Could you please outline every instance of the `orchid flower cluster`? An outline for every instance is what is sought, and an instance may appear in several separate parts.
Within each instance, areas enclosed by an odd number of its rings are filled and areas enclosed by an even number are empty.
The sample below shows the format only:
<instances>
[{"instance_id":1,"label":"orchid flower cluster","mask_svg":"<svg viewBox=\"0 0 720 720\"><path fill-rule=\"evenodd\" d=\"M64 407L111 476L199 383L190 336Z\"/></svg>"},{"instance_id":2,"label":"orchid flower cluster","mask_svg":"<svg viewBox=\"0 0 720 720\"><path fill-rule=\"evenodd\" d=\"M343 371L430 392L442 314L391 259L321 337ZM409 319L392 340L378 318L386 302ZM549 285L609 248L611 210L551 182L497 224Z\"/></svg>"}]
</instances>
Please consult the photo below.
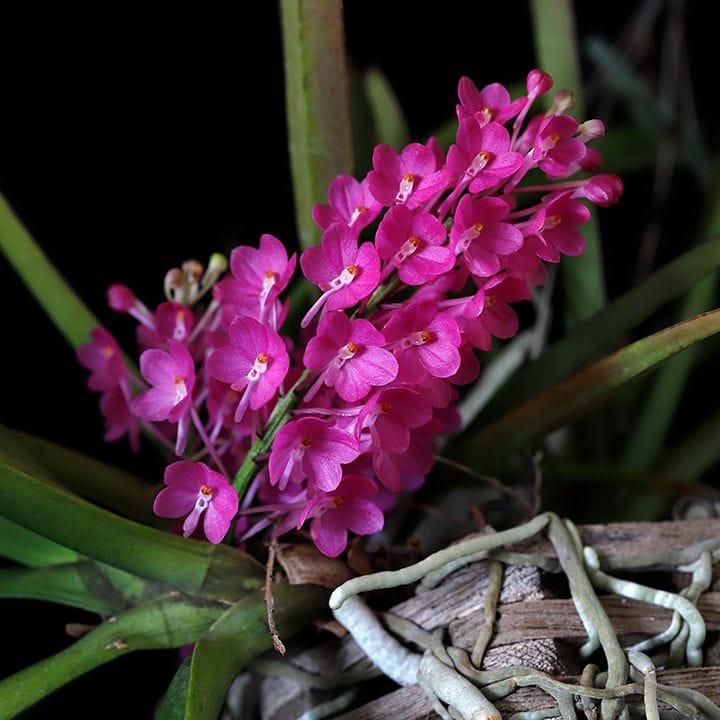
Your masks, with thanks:
<instances>
[{"instance_id":1,"label":"orchid flower cluster","mask_svg":"<svg viewBox=\"0 0 720 720\"><path fill-rule=\"evenodd\" d=\"M363 180L341 174L329 186L328 203L314 206L313 219L323 232L320 246L308 248L298 260L305 278L321 292L302 320L298 342L282 332L290 304L280 299L296 269L296 260L273 235L262 235L258 247L239 246L231 252L229 276L223 256L213 256L206 270L193 260L165 276L166 301L151 311L125 286L113 285L108 292L110 306L138 320L139 376L129 369L113 336L101 326L78 352L79 361L92 371L87 386L98 393L108 441L127 435L135 449L142 431L167 447L179 459L168 466L153 508L158 516L183 519L182 534L240 543L268 528L277 536L307 524L316 546L328 556L337 556L346 548L349 531L362 536L379 531L401 492L419 488L431 468L439 437L458 428L457 388L476 380L480 367L476 351L487 351L495 338L510 339L519 329L512 303L530 298L530 288L546 282L546 264L584 251L584 240L578 229L591 215L582 199L604 207L617 201L623 189L620 179L607 173L568 181L577 171L596 172L602 157L586 143L605 134L600 120L577 121L563 112L572 102L569 92L558 92L549 111L529 116L534 101L552 87L550 75L535 69L527 77L527 94L512 101L507 88L495 83L480 89L467 77L459 81L458 132L446 157L437 140L410 144L399 152L386 144L375 147L372 170ZM521 184L530 172L539 178L532 184ZM256 452L262 439L268 452Z\"/></svg>"}]
</instances>

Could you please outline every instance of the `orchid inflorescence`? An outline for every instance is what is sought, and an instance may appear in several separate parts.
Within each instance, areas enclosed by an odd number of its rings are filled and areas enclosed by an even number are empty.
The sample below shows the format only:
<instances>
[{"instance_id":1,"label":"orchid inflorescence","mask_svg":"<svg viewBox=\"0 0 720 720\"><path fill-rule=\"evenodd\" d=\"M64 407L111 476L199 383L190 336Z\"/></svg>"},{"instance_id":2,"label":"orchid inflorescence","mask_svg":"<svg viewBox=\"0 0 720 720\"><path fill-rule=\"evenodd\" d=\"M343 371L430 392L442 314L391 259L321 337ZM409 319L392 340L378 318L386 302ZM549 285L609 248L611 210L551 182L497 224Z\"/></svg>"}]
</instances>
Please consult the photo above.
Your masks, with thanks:
<instances>
[{"instance_id":1,"label":"orchid inflorescence","mask_svg":"<svg viewBox=\"0 0 720 720\"><path fill-rule=\"evenodd\" d=\"M107 330L98 326L77 356L91 372L87 387L98 392L108 441L127 435L135 450L142 431L169 448L179 460L169 465L153 509L160 517L185 518L181 532L217 543L228 537L239 543L270 527L275 537L310 522L310 535L323 554L337 557L347 546L348 530L363 536L381 529L400 492L419 488L431 468L439 437L458 428L457 387L473 382L481 370L475 350L488 351L494 338L510 339L518 332L518 320L509 303L531 298L530 288L546 282L546 263L583 252L585 243L578 229L591 215L582 199L604 207L616 202L623 190L620 179L606 173L568 181L574 173L597 171L602 157L586 143L605 134L599 119L579 123L564 113L573 100L565 90L557 93L549 111L527 118L534 101L552 87L550 75L535 69L527 76L527 94L512 101L506 88L496 82L479 90L469 78L460 79L456 143L444 154L437 139L410 144L399 152L386 144L375 147L372 170L362 181L340 174L328 188L328 204L313 207L313 218L323 233L320 246L308 248L300 257L301 272L322 292L302 319L297 341L281 333L290 305L280 299L295 272L296 260L273 235L262 235L258 248L240 246L231 251L229 276L223 277L228 261L215 254L206 269L194 260L168 272L165 281L166 300L152 312L125 286L113 285L108 292L110 306L137 319L141 378L127 367L118 344ZM531 172L539 178L531 184L521 184ZM270 454L257 452L262 439Z\"/></svg>"}]
</instances>

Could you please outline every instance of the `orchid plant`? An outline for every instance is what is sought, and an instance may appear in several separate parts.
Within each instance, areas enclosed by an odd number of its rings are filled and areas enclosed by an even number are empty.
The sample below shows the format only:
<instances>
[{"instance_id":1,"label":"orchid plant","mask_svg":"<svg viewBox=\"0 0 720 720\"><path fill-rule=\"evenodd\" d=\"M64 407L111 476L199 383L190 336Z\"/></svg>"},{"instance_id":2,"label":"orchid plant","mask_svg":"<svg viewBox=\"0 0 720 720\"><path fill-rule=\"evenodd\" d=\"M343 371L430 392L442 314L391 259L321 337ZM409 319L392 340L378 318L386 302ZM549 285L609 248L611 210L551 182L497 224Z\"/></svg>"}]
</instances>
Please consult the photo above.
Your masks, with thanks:
<instances>
[{"instance_id":1,"label":"orchid plant","mask_svg":"<svg viewBox=\"0 0 720 720\"><path fill-rule=\"evenodd\" d=\"M600 301L596 210L619 202L624 184L615 172L600 172L606 127L599 118L575 118L580 99L564 88L569 64L577 71L577 56L559 62L539 39L540 63L515 87L460 78L452 128L419 142L379 142L372 151L372 168L363 177L352 174L341 4L282 0L290 135L310 126L325 142L320 158L299 141L291 142L300 245L267 234L202 263L190 259L165 273L163 302L147 304L123 283L108 287L108 305L135 321L136 352L123 348L109 327L101 326L52 267L3 200L0 206L0 240L6 255L75 347L78 362L88 370L87 389L96 393L106 441L157 448L166 467L151 485L114 467L9 428L0 428L0 554L26 567L0 569L0 597L31 597L61 602L97 613L105 620L63 652L0 682L0 717L13 717L88 670L135 649L193 647L178 671L157 718L217 718L232 680L253 657L324 613L328 593L317 587L272 581L277 542L311 542L325 558L341 558L355 537L373 536L374 545L394 542L386 526L408 508L407 498L421 490L432 497L437 463L452 463L468 482L488 480L515 504L515 519L531 520L539 512L538 484L516 490L501 482L515 479L517 451L537 450L548 437L689 345L720 331L720 312L697 306L691 318L635 342L600 360L614 343L671 298L689 289L718 264L718 240L699 245L605 308ZM589 298L565 338L547 349L549 308L557 263L568 267ZM522 472L549 473L539 455L525 455ZM568 4L535 4L536 24L541 29L543 12L568 12ZM637 441L626 452L642 466L646 443ZM330 99L322 88L342 88ZM566 297L573 310L572 281Z\"/></svg>"}]
</instances>

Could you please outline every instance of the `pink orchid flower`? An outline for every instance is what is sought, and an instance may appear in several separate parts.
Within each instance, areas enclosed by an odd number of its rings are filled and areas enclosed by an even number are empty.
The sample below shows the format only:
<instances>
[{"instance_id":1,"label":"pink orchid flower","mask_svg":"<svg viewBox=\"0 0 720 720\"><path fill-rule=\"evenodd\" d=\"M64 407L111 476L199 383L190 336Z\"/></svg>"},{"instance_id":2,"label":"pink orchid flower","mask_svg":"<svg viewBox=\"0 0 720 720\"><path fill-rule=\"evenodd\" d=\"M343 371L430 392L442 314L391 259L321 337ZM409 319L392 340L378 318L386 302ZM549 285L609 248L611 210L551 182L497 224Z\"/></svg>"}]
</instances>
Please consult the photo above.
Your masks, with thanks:
<instances>
[{"instance_id":1,"label":"pink orchid flower","mask_svg":"<svg viewBox=\"0 0 720 720\"><path fill-rule=\"evenodd\" d=\"M338 175L332 182L328 189L328 205L320 204L315 204L312 209L313 219L321 230L325 230L332 224L338 222L346 225L358 233L375 220L383 206L375 198L370 191L367 178L360 182L350 175Z\"/></svg>"},{"instance_id":2,"label":"pink orchid flower","mask_svg":"<svg viewBox=\"0 0 720 720\"><path fill-rule=\"evenodd\" d=\"M204 534L210 542L216 544L221 542L228 531L232 521L238 510L238 494L225 477L201 462L180 461L167 466L164 476L164 481L167 487L160 491L154 502L153 511L160 517L173 518L187 516L183 524L183 536L188 537L194 532L202 517Z\"/></svg>"},{"instance_id":3,"label":"pink orchid flower","mask_svg":"<svg viewBox=\"0 0 720 720\"><path fill-rule=\"evenodd\" d=\"M345 313L339 311L325 314L320 321L316 336L309 341L303 359L305 367L320 373L304 400L309 401L323 384L329 387L334 387L340 397L349 402L355 402L366 396L373 387L385 385L395 379L398 371L398 364L392 353L382 348L386 339L369 321L361 319L350 320Z\"/></svg>"},{"instance_id":4,"label":"pink orchid flower","mask_svg":"<svg viewBox=\"0 0 720 720\"><path fill-rule=\"evenodd\" d=\"M116 387L126 376L127 372L123 362L121 350L113 337L105 328L98 326L90 331L91 341L80 346L77 350L78 361L87 369L91 370L91 374L87 381L87 387L93 391L102 392L108 391Z\"/></svg>"}]
</instances>

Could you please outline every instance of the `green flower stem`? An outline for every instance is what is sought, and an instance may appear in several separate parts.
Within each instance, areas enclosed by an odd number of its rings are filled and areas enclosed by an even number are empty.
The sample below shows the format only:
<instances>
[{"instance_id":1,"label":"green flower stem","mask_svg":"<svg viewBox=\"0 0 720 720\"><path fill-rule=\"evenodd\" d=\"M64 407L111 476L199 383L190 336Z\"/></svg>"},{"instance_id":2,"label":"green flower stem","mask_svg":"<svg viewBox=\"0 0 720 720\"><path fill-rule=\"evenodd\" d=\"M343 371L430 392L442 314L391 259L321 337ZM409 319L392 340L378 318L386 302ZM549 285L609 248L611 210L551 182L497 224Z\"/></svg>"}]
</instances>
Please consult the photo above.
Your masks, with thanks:
<instances>
[{"instance_id":1,"label":"green flower stem","mask_svg":"<svg viewBox=\"0 0 720 720\"><path fill-rule=\"evenodd\" d=\"M89 331L101 324L98 320L76 294L36 243L3 196L0 193L0 249L38 302L67 341L75 348L89 339Z\"/></svg>"},{"instance_id":2,"label":"green flower stem","mask_svg":"<svg viewBox=\"0 0 720 720\"><path fill-rule=\"evenodd\" d=\"M290 418L290 414L299 401L298 391L311 374L311 370L305 370L289 391L279 399L270 416L261 436L254 442L240 468L236 473L232 483L241 500L245 494L252 480L260 469L260 465L256 461L257 456L268 452L278 431Z\"/></svg>"},{"instance_id":3,"label":"green flower stem","mask_svg":"<svg viewBox=\"0 0 720 720\"><path fill-rule=\"evenodd\" d=\"M337 174L352 172L353 166L347 67L344 40L343 8L341 0L280 0L285 66L286 103L289 137L289 148L295 198L296 221L302 249L318 243L319 231L312 220L311 212L313 203L325 202L327 187Z\"/></svg>"}]
</instances>

